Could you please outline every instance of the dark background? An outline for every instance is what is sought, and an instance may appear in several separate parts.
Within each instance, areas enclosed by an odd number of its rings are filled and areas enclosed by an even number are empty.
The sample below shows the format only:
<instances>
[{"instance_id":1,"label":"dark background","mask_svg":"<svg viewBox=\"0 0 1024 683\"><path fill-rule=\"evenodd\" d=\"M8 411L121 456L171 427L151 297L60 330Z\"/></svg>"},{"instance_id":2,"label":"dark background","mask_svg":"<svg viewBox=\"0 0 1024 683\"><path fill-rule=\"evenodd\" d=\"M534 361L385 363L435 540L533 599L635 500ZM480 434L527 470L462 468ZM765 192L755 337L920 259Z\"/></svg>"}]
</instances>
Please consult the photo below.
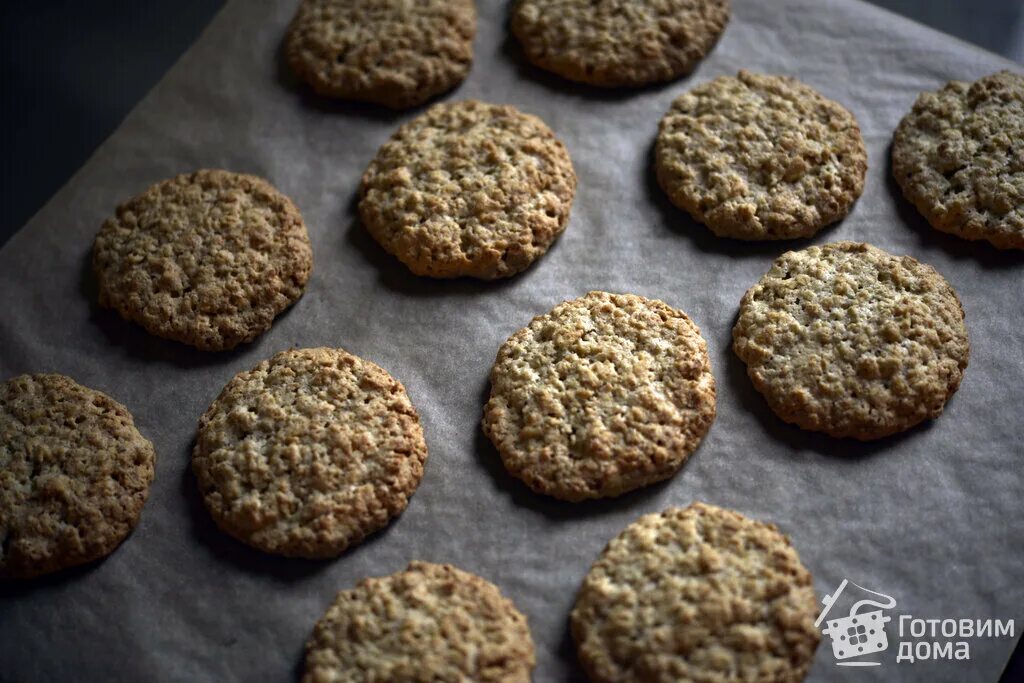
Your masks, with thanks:
<instances>
[{"instance_id":1,"label":"dark background","mask_svg":"<svg viewBox=\"0 0 1024 683\"><path fill-rule=\"evenodd\" d=\"M0 246L29 219L113 131L130 110L166 72L221 7L225 0L144 0L130 3L122 0L4 0L0 5L0 78L4 89L0 125L4 153L0 201ZM1024 63L1024 0L872 0L878 4Z\"/></svg>"},{"instance_id":2,"label":"dark background","mask_svg":"<svg viewBox=\"0 0 1024 683\"><path fill-rule=\"evenodd\" d=\"M221 7L225 0L146 0L131 2L120 0L6 0L0 3L0 80L4 88L0 126L2 133L3 165L0 204L0 246L28 220L114 130L130 110L166 72ZM1020 0L872 0L878 4L1024 63L1024 2Z\"/></svg>"},{"instance_id":3,"label":"dark background","mask_svg":"<svg viewBox=\"0 0 1024 683\"><path fill-rule=\"evenodd\" d=\"M122 0L51 0L47 1L7 0L0 2L0 83L4 84L0 120L3 164L0 197L0 247L56 192L114 130L131 109L178 59L222 6L225 0L144 0L130 3ZM1020 0L871 0L875 3L1015 60L1024 63L1024 2ZM1024 681L1024 651L1019 644L1003 682Z\"/></svg>"}]
</instances>

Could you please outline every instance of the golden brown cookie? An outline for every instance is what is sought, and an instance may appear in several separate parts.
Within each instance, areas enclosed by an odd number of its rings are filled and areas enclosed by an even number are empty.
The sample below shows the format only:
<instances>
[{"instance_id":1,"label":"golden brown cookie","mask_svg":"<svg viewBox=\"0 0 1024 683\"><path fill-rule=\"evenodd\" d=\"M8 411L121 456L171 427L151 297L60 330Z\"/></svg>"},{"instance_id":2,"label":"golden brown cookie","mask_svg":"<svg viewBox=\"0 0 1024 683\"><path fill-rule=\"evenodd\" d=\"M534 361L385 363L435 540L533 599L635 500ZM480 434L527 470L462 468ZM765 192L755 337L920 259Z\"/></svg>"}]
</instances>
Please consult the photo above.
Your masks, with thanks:
<instances>
[{"instance_id":1,"label":"golden brown cookie","mask_svg":"<svg viewBox=\"0 0 1024 683\"><path fill-rule=\"evenodd\" d=\"M356 588L340 592L308 640L304 683L374 681L415 682L439 681L492 683L528 683L535 663L535 651L526 618L492 583L451 566L413 561L406 570L386 577L364 579Z\"/></svg>"},{"instance_id":2,"label":"golden brown cookie","mask_svg":"<svg viewBox=\"0 0 1024 683\"><path fill-rule=\"evenodd\" d=\"M394 108L412 107L454 87L464 80L469 71L473 56L473 40L476 28L476 9L472 0L303 0L288 30L285 40L285 57L295 73L321 94L352 100L372 102Z\"/></svg>"},{"instance_id":3,"label":"golden brown cookie","mask_svg":"<svg viewBox=\"0 0 1024 683\"><path fill-rule=\"evenodd\" d=\"M111 553L135 527L154 476L154 452L152 444L139 433L127 408L104 394L80 385L66 376L54 374L20 375L0 385L0 577L26 578L89 562Z\"/></svg>"},{"instance_id":4,"label":"golden brown cookie","mask_svg":"<svg viewBox=\"0 0 1024 683\"><path fill-rule=\"evenodd\" d=\"M125 319L141 324L151 334L180 341L203 350L224 350L252 340L270 328L275 317L300 297L312 270L312 254L306 227L296 206L267 182L254 176L219 170L201 170L157 183L118 208L115 216L104 223L95 240L92 265L98 281L100 305L117 310Z\"/></svg>"},{"instance_id":5,"label":"golden brown cookie","mask_svg":"<svg viewBox=\"0 0 1024 683\"><path fill-rule=\"evenodd\" d=\"M936 92L922 93L896 130L892 150L893 172L905 195L934 228L971 240L986 240L1001 249L1024 249L1024 86L1024 76L1004 71L970 83L952 81Z\"/></svg>"},{"instance_id":6,"label":"golden brown cookie","mask_svg":"<svg viewBox=\"0 0 1024 683\"><path fill-rule=\"evenodd\" d=\"M511 29L521 44L529 60L538 66L571 80L604 87L635 86L674 79L689 73L714 46L729 19L730 9L728 0L518 0L512 9Z\"/></svg>"},{"instance_id":7,"label":"golden brown cookie","mask_svg":"<svg viewBox=\"0 0 1024 683\"><path fill-rule=\"evenodd\" d=\"M720 77L697 87L677 98L661 121L656 146L656 173L659 183L673 203L720 236L746 240L770 240L806 237L847 215L863 189L868 157L856 119L847 109L793 78L763 75L742 71L735 77Z\"/></svg>"},{"instance_id":8,"label":"golden brown cookie","mask_svg":"<svg viewBox=\"0 0 1024 683\"><path fill-rule=\"evenodd\" d=\"M749 377L780 418L806 429L865 440L881 438L937 417L959 385L968 363L970 346L961 303L949 283L932 268L908 256L898 257L866 244L840 242L786 253L775 260L767 274L744 295L733 334L735 352L746 363Z\"/></svg>"},{"instance_id":9,"label":"golden brown cookie","mask_svg":"<svg viewBox=\"0 0 1024 683\"><path fill-rule=\"evenodd\" d=\"M540 119L510 107L471 101L438 104L402 127L380 149L362 177L359 210L363 224L383 248L403 262L414 274L442 278L465 276L488 279L510 276L523 270L543 254L566 227L576 185L576 176L566 148Z\"/></svg>"},{"instance_id":10,"label":"golden brown cookie","mask_svg":"<svg viewBox=\"0 0 1024 683\"><path fill-rule=\"evenodd\" d=\"M287 350L232 379L201 418L192 463L206 506L221 529L260 550L281 555L319 558L335 556L385 525L403 511L421 479L427 450L417 413L401 383L375 364L338 349L318 348Z\"/></svg>"},{"instance_id":11,"label":"golden brown cookie","mask_svg":"<svg viewBox=\"0 0 1024 683\"><path fill-rule=\"evenodd\" d=\"M755 521L736 512L696 502L686 509L674 508L641 517L609 543L584 580L571 615L571 629L583 667L595 683L730 683L738 681L770 681L774 683L797 683L805 677L820 638L814 622L818 607L811 577L788 538L773 525Z\"/></svg>"},{"instance_id":12,"label":"golden brown cookie","mask_svg":"<svg viewBox=\"0 0 1024 683\"><path fill-rule=\"evenodd\" d=\"M662 302L633 295L595 292L559 305L510 337L499 350L491 375L491 394L484 411L483 428L499 452L507 470L536 491L569 501L615 496L672 476L701 442L715 417L716 393L706 343L696 325L683 313Z\"/></svg>"}]
</instances>

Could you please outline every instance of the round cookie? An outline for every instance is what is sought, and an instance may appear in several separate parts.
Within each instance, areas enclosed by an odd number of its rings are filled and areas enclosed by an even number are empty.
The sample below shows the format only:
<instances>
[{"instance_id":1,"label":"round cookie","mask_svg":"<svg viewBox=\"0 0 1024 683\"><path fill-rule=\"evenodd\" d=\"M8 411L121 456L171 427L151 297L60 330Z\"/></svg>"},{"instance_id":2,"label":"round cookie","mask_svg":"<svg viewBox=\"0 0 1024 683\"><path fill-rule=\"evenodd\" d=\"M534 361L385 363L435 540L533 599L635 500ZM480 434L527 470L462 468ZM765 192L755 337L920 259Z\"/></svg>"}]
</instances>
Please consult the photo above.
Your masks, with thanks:
<instances>
[{"instance_id":1,"label":"round cookie","mask_svg":"<svg viewBox=\"0 0 1024 683\"><path fill-rule=\"evenodd\" d=\"M440 278L467 276L490 279L510 276L523 270L544 253L565 228L576 187L576 176L566 148L540 119L511 107L472 101L438 104L402 127L380 149L362 177L359 207L361 220L372 236L416 274Z\"/></svg>"},{"instance_id":2,"label":"round cookie","mask_svg":"<svg viewBox=\"0 0 1024 683\"><path fill-rule=\"evenodd\" d=\"M484 683L528 683L535 663L535 650L525 616L492 583L451 566L412 561L406 570L389 576L365 579L353 589L340 592L316 627L308 643L303 683L334 681L469 681Z\"/></svg>"},{"instance_id":3,"label":"round cookie","mask_svg":"<svg viewBox=\"0 0 1024 683\"><path fill-rule=\"evenodd\" d=\"M454 87L465 79L471 66L476 25L476 10L473 0L420 0L413 2L402 0L303 0L288 30L284 46L287 61L294 72L320 94L352 100L371 102L394 108L412 107Z\"/></svg>"},{"instance_id":4,"label":"round cookie","mask_svg":"<svg viewBox=\"0 0 1024 683\"><path fill-rule=\"evenodd\" d=\"M318 559L336 556L401 513L422 478L427 449L417 414L402 384L375 364L339 349L317 348L284 351L233 378L201 418L192 463L206 506L217 523L225 532L265 552Z\"/></svg>"},{"instance_id":5,"label":"round cookie","mask_svg":"<svg viewBox=\"0 0 1024 683\"><path fill-rule=\"evenodd\" d=\"M296 206L267 182L254 176L218 170L202 170L157 183L141 194L118 207L115 216L104 223L94 242L92 263L98 282L100 305L117 310L123 318L138 323L154 335L179 341L204 350L225 350L256 338L270 327L275 317L300 297L312 270L312 253L305 225Z\"/></svg>"},{"instance_id":6,"label":"round cookie","mask_svg":"<svg viewBox=\"0 0 1024 683\"><path fill-rule=\"evenodd\" d=\"M65 376L56 374L20 375L0 385L0 577L26 578L93 561L112 552L135 527L154 476L154 452L152 444L139 433L127 408L104 394L80 385Z\"/></svg>"},{"instance_id":7,"label":"round cookie","mask_svg":"<svg viewBox=\"0 0 1024 683\"><path fill-rule=\"evenodd\" d=\"M491 393L484 412L483 429L497 449L507 470L535 491L570 501L615 496L672 476L701 442L716 415L716 392L705 340L686 314L662 302L633 295L595 292L559 305L510 337L500 349L491 373Z\"/></svg>"},{"instance_id":8,"label":"round cookie","mask_svg":"<svg viewBox=\"0 0 1024 683\"><path fill-rule=\"evenodd\" d=\"M594 683L650 683L752 681L797 683L805 677L820 638L814 622L818 609L811 576L788 539L774 525L752 520L736 512L696 502L687 508L671 508L659 514L645 515L625 529L609 543L584 580L571 615L571 629L583 667Z\"/></svg>"},{"instance_id":9,"label":"round cookie","mask_svg":"<svg viewBox=\"0 0 1024 683\"><path fill-rule=\"evenodd\" d=\"M719 77L678 97L660 123L656 146L656 174L659 183L672 202L717 235L745 240L773 240L806 237L846 216L862 192L868 159L858 123L847 109L793 78L741 72L735 77Z\"/></svg>"},{"instance_id":10,"label":"round cookie","mask_svg":"<svg viewBox=\"0 0 1024 683\"><path fill-rule=\"evenodd\" d=\"M733 334L735 352L747 365L748 375L774 411L787 422L834 436L870 440L903 431L925 420L937 417L959 385L969 360L969 342L961 303L949 283L932 268L908 256L898 257L866 244L840 242L786 253L775 260L767 274L744 295Z\"/></svg>"},{"instance_id":11,"label":"round cookie","mask_svg":"<svg viewBox=\"0 0 1024 683\"><path fill-rule=\"evenodd\" d=\"M952 81L936 92L922 93L896 130L892 150L893 173L905 196L935 229L971 240L987 240L999 249L1024 249L1024 124L1024 75L1004 71L970 83Z\"/></svg>"},{"instance_id":12,"label":"round cookie","mask_svg":"<svg viewBox=\"0 0 1024 683\"><path fill-rule=\"evenodd\" d=\"M728 0L561 0L556 3L544 0L519 0L512 10L511 27L531 63L571 80L604 87L637 86L654 82L671 80L690 73L696 65L714 46L729 19L730 9Z\"/></svg>"}]
</instances>

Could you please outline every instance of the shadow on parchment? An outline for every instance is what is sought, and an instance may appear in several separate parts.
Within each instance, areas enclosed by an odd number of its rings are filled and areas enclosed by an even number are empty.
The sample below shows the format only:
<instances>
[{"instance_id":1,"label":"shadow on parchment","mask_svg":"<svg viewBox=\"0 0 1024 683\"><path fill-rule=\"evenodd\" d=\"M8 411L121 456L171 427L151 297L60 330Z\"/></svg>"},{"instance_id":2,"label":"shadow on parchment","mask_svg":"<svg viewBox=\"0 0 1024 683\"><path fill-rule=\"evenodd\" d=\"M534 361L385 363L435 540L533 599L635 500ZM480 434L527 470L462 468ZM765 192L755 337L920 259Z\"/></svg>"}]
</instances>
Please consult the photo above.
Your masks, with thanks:
<instances>
[{"instance_id":1,"label":"shadow on parchment","mask_svg":"<svg viewBox=\"0 0 1024 683\"><path fill-rule=\"evenodd\" d=\"M361 552L365 552L386 537L388 530L401 521L401 515L395 518L386 526L334 558L312 559L285 557L260 551L238 540L218 527L204 504L197 479L192 471L191 462L192 451L195 444L193 440L183 459L186 463L181 476L180 491L187 504L191 532L198 543L219 561L223 562L248 575L270 576L277 580L286 582L295 581L314 576L332 567L334 563ZM414 505L415 495L409 503Z\"/></svg>"},{"instance_id":2,"label":"shadow on parchment","mask_svg":"<svg viewBox=\"0 0 1024 683\"><path fill-rule=\"evenodd\" d=\"M35 577L20 579L4 578L0 580L0 601L17 599L23 597L28 597L37 592L61 587L78 581L99 569L108 558L116 554L120 545L109 554L89 562ZM121 543L129 543L134 530ZM0 615L5 609L0 605Z\"/></svg>"},{"instance_id":3,"label":"shadow on parchment","mask_svg":"<svg viewBox=\"0 0 1024 683\"><path fill-rule=\"evenodd\" d=\"M726 357L726 380L731 394L736 397L745 412L753 416L770 439L797 451L811 451L823 456L853 460L867 458L891 449L898 449L899 444L929 430L933 421L928 420L908 430L872 441L862 441L850 438L838 438L822 433L805 430L784 421L771 410L765 398L758 393L748 376L745 363L732 351L732 325L722 346Z\"/></svg>"},{"instance_id":4,"label":"shadow on parchment","mask_svg":"<svg viewBox=\"0 0 1024 683\"><path fill-rule=\"evenodd\" d=\"M736 257L776 257L784 252L806 248L819 237L826 236L840 226L846 218L826 226L810 237L794 239L751 241L716 236L709 228L693 219L685 210L677 207L672 203L658 182L655 168L657 135L656 131L647 151L643 182L649 200L657 209L664 227L674 233L687 237L699 251ZM850 211L856 210L856 203Z\"/></svg>"},{"instance_id":5,"label":"shadow on parchment","mask_svg":"<svg viewBox=\"0 0 1024 683\"><path fill-rule=\"evenodd\" d=\"M576 645L571 633L571 629L569 619L567 614L565 621L565 626L561 637L555 651L558 658L562 660L567 666L566 676L563 680L567 683L588 683L589 679L583 669L579 661Z\"/></svg>"},{"instance_id":6,"label":"shadow on parchment","mask_svg":"<svg viewBox=\"0 0 1024 683\"><path fill-rule=\"evenodd\" d=\"M187 369L208 367L228 363L260 346L262 335L250 343L243 343L228 351L202 351L183 343L149 334L142 326L124 319L114 310L101 307L98 302L98 287L92 268L92 247L84 254L80 271L79 290L90 309L90 320L104 335L111 348L123 350L126 355L148 362L160 362ZM289 316L292 310L301 302L301 298L295 304L286 309L275 318L274 325L278 325Z\"/></svg>"},{"instance_id":7,"label":"shadow on parchment","mask_svg":"<svg viewBox=\"0 0 1024 683\"><path fill-rule=\"evenodd\" d=\"M984 240L971 241L933 228L910 201L904 197L902 190L895 177L892 161L892 141L886 150L886 187L891 194L901 223L916 232L920 243L927 246L936 245L949 257L957 260L972 259L985 269L999 269L1019 267L1024 263L1024 250L1000 250ZM895 228L901 229L902 225Z\"/></svg>"}]
</instances>

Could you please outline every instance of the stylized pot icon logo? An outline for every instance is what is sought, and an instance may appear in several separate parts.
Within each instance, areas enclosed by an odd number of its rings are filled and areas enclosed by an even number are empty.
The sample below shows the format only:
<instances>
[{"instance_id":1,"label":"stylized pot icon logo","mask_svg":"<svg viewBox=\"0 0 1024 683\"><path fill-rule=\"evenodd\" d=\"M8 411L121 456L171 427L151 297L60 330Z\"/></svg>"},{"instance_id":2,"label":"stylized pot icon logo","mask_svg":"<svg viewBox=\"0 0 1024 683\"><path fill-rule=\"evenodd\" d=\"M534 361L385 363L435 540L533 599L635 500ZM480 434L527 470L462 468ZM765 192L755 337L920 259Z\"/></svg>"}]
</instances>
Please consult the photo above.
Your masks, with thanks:
<instances>
[{"instance_id":1,"label":"stylized pot icon logo","mask_svg":"<svg viewBox=\"0 0 1024 683\"><path fill-rule=\"evenodd\" d=\"M829 620L826 627L822 632L830 637L834 656L839 661L868 654L881 652L887 649L888 643L884 625L892 620L889 616L884 616L881 610L895 608L896 600L890 596L866 589L854 583L856 588L883 598L884 602L866 599L856 602L851 609L848 616ZM815 623L816 627L820 625L839 596L847 586L848 582L845 578L833 595L826 595L822 600L824 607ZM879 662L866 661L862 662L840 662L840 666L878 666ZM867 606L881 608L868 612L860 612L861 608Z\"/></svg>"}]
</instances>

